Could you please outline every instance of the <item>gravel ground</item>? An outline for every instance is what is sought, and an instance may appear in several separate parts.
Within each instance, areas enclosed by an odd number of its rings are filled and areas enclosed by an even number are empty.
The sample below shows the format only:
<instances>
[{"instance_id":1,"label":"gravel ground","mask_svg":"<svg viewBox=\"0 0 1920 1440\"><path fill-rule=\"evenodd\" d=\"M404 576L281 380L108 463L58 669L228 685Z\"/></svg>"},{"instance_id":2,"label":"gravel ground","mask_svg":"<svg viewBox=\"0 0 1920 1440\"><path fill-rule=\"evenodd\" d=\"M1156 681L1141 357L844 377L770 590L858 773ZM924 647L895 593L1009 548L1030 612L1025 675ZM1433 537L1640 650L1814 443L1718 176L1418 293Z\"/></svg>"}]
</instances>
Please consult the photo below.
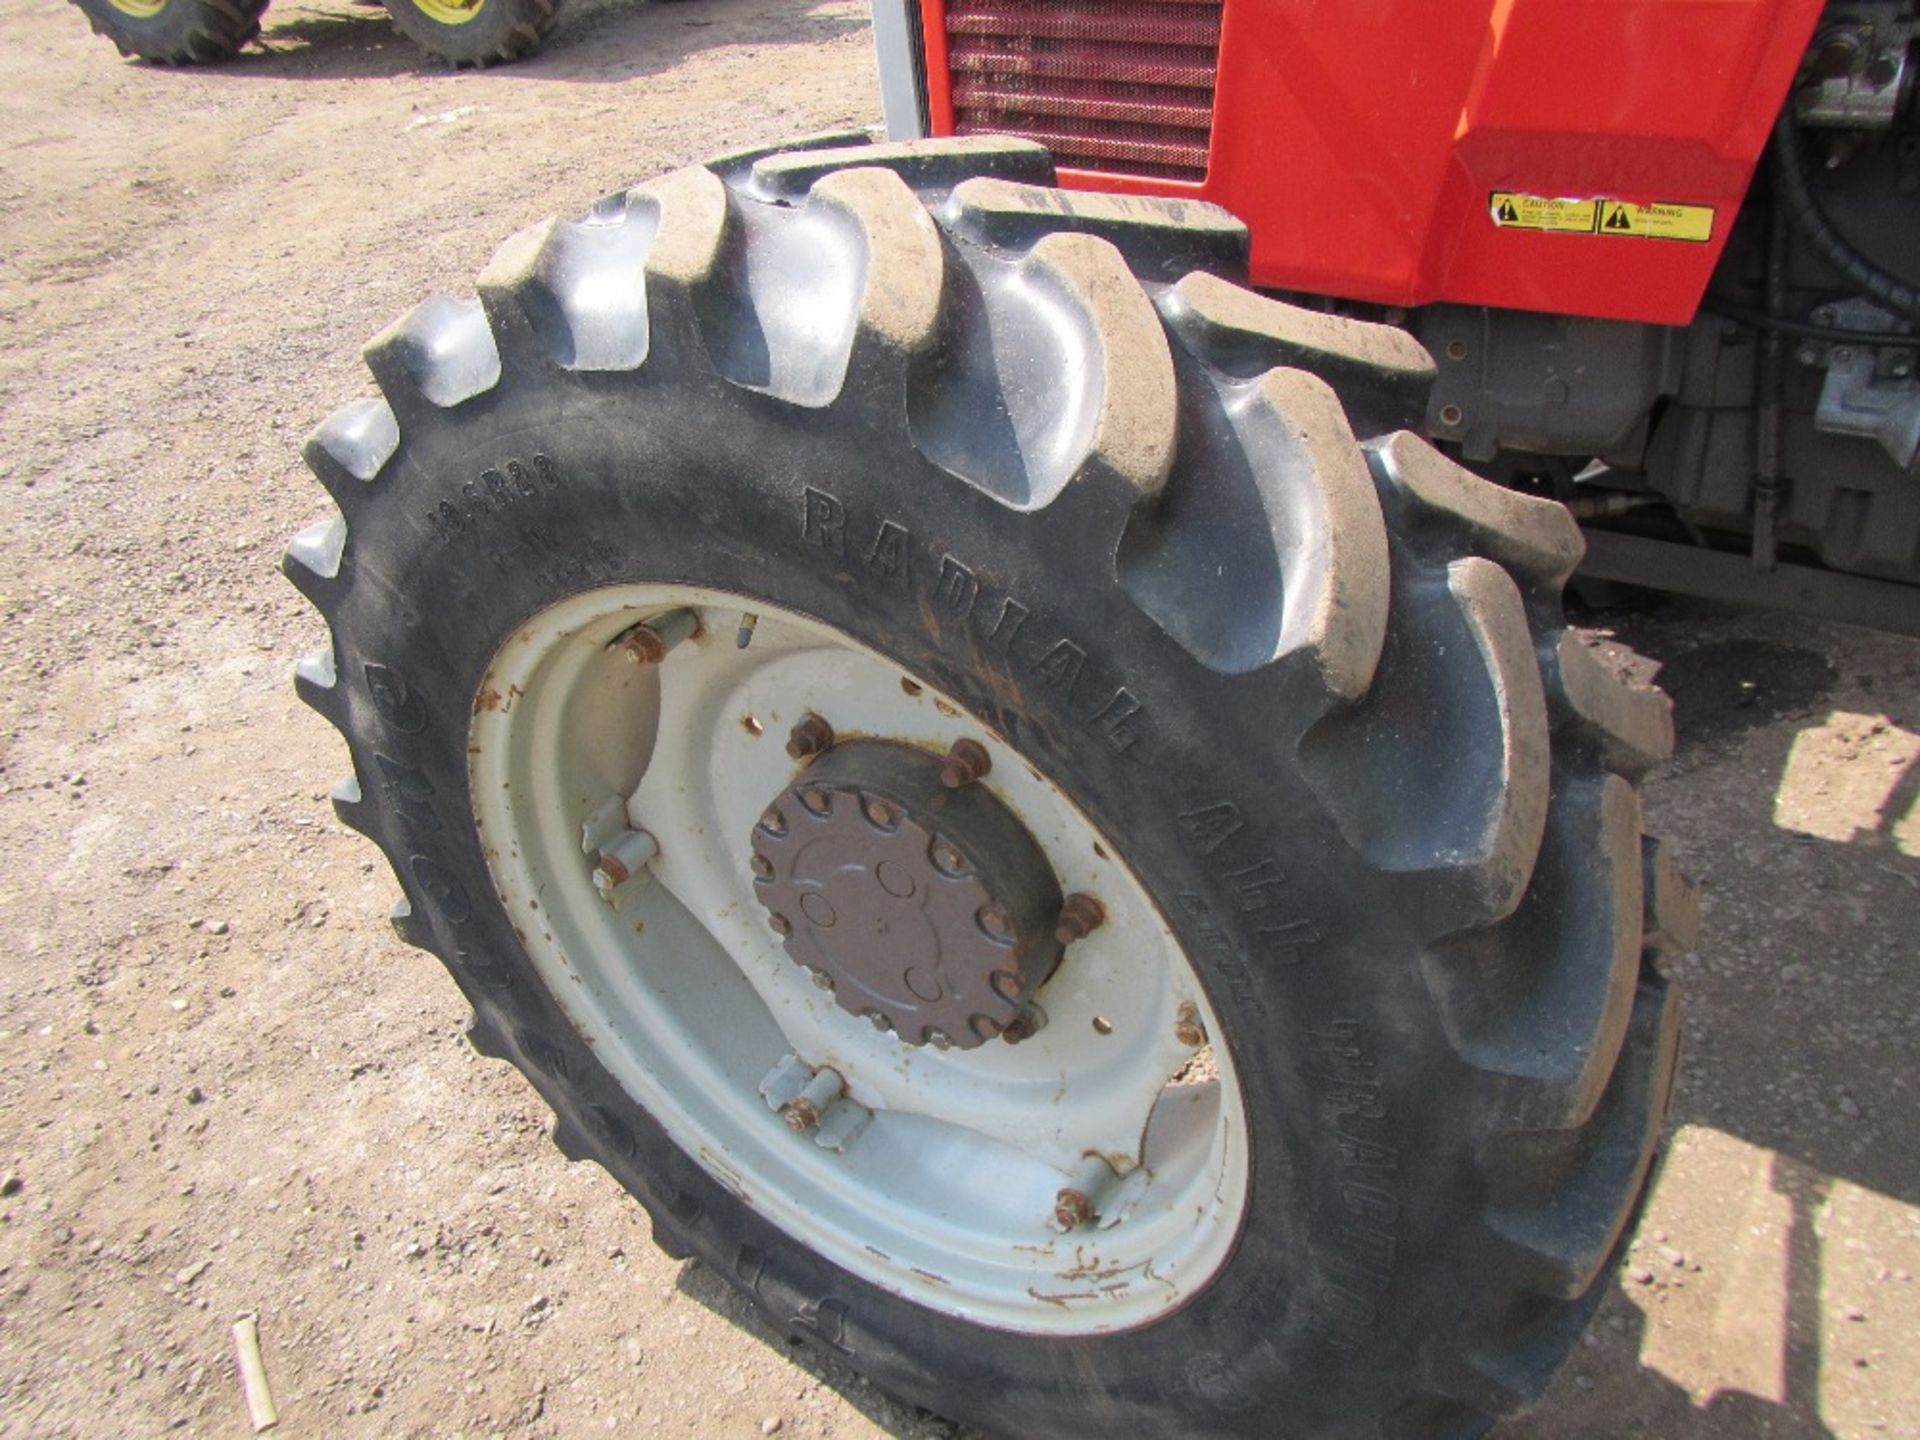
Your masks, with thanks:
<instances>
[{"instance_id":1,"label":"gravel ground","mask_svg":"<svg viewBox=\"0 0 1920 1440\"><path fill-rule=\"evenodd\" d=\"M0 1435L246 1434L227 1331L237 1312L256 1312L285 1434L954 1435L765 1333L710 1274L654 1252L643 1216L598 1169L567 1165L546 1141L546 1113L516 1076L464 1047L463 1007L435 961L394 942L384 922L392 882L371 846L335 824L325 797L345 761L337 736L292 700L289 661L319 640L319 621L273 571L284 538L325 508L294 452L310 424L365 386L356 345L426 293L463 289L498 240L531 220L715 150L877 117L864 10L856 3L575 4L545 55L505 72L437 72L369 10L276 5L261 47L218 69L170 71L121 62L68 6L0 0L0 672L0 1133ZM1705 889L1704 947L1685 967L1688 1057L1668 1160L1595 1330L1541 1407L1502 1429L1503 1438L1920 1436L1920 1158L1912 1091L1920 1024L1920 643L1673 602L1595 617L1677 696L1681 754L1648 795L1652 825L1676 839Z\"/></svg>"}]
</instances>

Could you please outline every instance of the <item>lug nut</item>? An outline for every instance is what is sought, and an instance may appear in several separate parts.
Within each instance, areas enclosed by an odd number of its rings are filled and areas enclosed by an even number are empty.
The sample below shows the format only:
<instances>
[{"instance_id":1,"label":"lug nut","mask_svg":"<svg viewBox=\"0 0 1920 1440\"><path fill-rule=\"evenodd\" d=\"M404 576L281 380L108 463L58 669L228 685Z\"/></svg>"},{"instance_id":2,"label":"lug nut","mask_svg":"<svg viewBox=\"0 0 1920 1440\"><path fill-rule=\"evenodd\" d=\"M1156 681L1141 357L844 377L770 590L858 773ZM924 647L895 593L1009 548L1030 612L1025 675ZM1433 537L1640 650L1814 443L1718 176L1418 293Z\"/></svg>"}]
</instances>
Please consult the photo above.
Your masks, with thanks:
<instances>
[{"instance_id":1,"label":"lug nut","mask_svg":"<svg viewBox=\"0 0 1920 1440\"><path fill-rule=\"evenodd\" d=\"M890 831L898 827L901 819L899 808L891 802L881 797L869 796L862 801L863 812L867 820L877 828Z\"/></svg>"},{"instance_id":2,"label":"lug nut","mask_svg":"<svg viewBox=\"0 0 1920 1440\"><path fill-rule=\"evenodd\" d=\"M977 914L977 921L980 927L989 937L997 942L1006 943L1013 939L1013 929L1012 922L1006 911L994 906L981 907Z\"/></svg>"},{"instance_id":3,"label":"lug nut","mask_svg":"<svg viewBox=\"0 0 1920 1440\"><path fill-rule=\"evenodd\" d=\"M785 816L776 808L769 808L762 816L759 823L760 828L775 838L785 836L788 828Z\"/></svg>"},{"instance_id":4,"label":"lug nut","mask_svg":"<svg viewBox=\"0 0 1920 1440\"><path fill-rule=\"evenodd\" d=\"M613 902L613 891L642 869L658 854L658 843L645 831L623 830L610 837L598 852L592 874L592 881L602 898Z\"/></svg>"},{"instance_id":5,"label":"lug nut","mask_svg":"<svg viewBox=\"0 0 1920 1440\"><path fill-rule=\"evenodd\" d=\"M637 665L658 664L671 649L693 635L699 627L698 613L689 608L676 610L634 627L620 638L619 648L629 661Z\"/></svg>"},{"instance_id":6,"label":"lug nut","mask_svg":"<svg viewBox=\"0 0 1920 1440\"><path fill-rule=\"evenodd\" d=\"M1083 1158L1072 1180L1057 1192L1052 1219L1053 1227L1062 1232L1069 1232L1091 1222L1097 1217L1102 1199L1111 1189L1117 1177L1115 1171L1103 1156L1092 1154Z\"/></svg>"},{"instance_id":7,"label":"lug nut","mask_svg":"<svg viewBox=\"0 0 1920 1440\"><path fill-rule=\"evenodd\" d=\"M822 1114L843 1092L844 1085L840 1075L831 1068L823 1067L815 1073L798 1095L787 1105L783 1118L790 1129L803 1134L818 1124Z\"/></svg>"},{"instance_id":8,"label":"lug nut","mask_svg":"<svg viewBox=\"0 0 1920 1440\"><path fill-rule=\"evenodd\" d=\"M793 927L790 920L784 915L776 913L769 917L770 927L778 934L784 937L790 935Z\"/></svg>"},{"instance_id":9,"label":"lug nut","mask_svg":"<svg viewBox=\"0 0 1920 1440\"><path fill-rule=\"evenodd\" d=\"M1193 1002L1183 1002L1179 1007L1174 1028L1175 1039L1182 1045L1194 1049L1200 1049L1208 1043L1207 1033L1197 1014L1197 1010Z\"/></svg>"},{"instance_id":10,"label":"lug nut","mask_svg":"<svg viewBox=\"0 0 1920 1440\"><path fill-rule=\"evenodd\" d=\"M953 1044L951 1037L943 1030L936 1028L927 1028L924 1033L924 1042L939 1050L944 1051L950 1049Z\"/></svg>"},{"instance_id":11,"label":"lug nut","mask_svg":"<svg viewBox=\"0 0 1920 1440\"><path fill-rule=\"evenodd\" d=\"M834 743L834 731L828 722L816 714L808 713L792 727L785 749L793 760L804 760L826 752Z\"/></svg>"},{"instance_id":12,"label":"lug nut","mask_svg":"<svg viewBox=\"0 0 1920 1440\"><path fill-rule=\"evenodd\" d=\"M940 777L943 785L950 789L958 789L973 784L989 773L991 766L990 756L983 746L971 738L960 738L953 743L944 760Z\"/></svg>"},{"instance_id":13,"label":"lug nut","mask_svg":"<svg viewBox=\"0 0 1920 1440\"><path fill-rule=\"evenodd\" d=\"M763 855L755 853L750 862L753 873L761 879L771 878L774 872L774 867L771 861Z\"/></svg>"},{"instance_id":14,"label":"lug nut","mask_svg":"<svg viewBox=\"0 0 1920 1440\"><path fill-rule=\"evenodd\" d=\"M811 981L815 987L825 991L832 991L836 988L833 977L824 970L811 970L810 975Z\"/></svg>"},{"instance_id":15,"label":"lug nut","mask_svg":"<svg viewBox=\"0 0 1920 1440\"><path fill-rule=\"evenodd\" d=\"M973 1033L982 1041L989 1041L1002 1034L1005 1027L997 1020L982 1014L975 1014L970 1017L969 1026Z\"/></svg>"},{"instance_id":16,"label":"lug nut","mask_svg":"<svg viewBox=\"0 0 1920 1440\"><path fill-rule=\"evenodd\" d=\"M995 994L1004 1000L1011 1002L1018 1001L1021 985L1020 977L1014 970L998 969L989 974L989 983Z\"/></svg>"},{"instance_id":17,"label":"lug nut","mask_svg":"<svg viewBox=\"0 0 1920 1440\"><path fill-rule=\"evenodd\" d=\"M1009 1045L1016 1045L1031 1037L1046 1026L1047 1018L1040 1006L1031 1001L1023 1005L1013 1021L1009 1023L1001 1033L1000 1038Z\"/></svg>"},{"instance_id":18,"label":"lug nut","mask_svg":"<svg viewBox=\"0 0 1920 1440\"><path fill-rule=\"evenodd\" d=\"M964 856L952 843L943 839L936 839L931 846L930 855L932 862L939 870L948 875L957 877L967 873L968 867Z\"/></svg>"},{"instance_id":19,"label":"lug nut","mask_svg":"<svg viewBox=\"0 0 1920 1440\"><path fill-rule=\"evenodd\" d=\"M1060 1231L1069 1232L1094 1219L1093 1202L1087 1195L1076 1189L1069 1187L1060 1189L1057 1193L1054 1214L1054 1223Z\"/></svg>"},{"instance_id":20,"label":"lug nut","mask_svg":"<svg viewBox=\"0 0 1920 1440\"><path fill-rule=\"evenodd\" d=\"M831 814L833 799L831 792L823 788L814 787L800 792L800 798L803 806L812 814L823 817Z\"/></svg>"},{"instance_id":21,"label":"lug nut","mask_svg":"<svg viewBox=\"0 0 1920 1440\"><path fill-rule=\"evenodd\" d=\"M1076 892L1066 898L1056 923L1055 938L1064 946L1083 938L1105 922L1105 911L1100 901L1089 894Z\"/></svg>"}]
</instances>

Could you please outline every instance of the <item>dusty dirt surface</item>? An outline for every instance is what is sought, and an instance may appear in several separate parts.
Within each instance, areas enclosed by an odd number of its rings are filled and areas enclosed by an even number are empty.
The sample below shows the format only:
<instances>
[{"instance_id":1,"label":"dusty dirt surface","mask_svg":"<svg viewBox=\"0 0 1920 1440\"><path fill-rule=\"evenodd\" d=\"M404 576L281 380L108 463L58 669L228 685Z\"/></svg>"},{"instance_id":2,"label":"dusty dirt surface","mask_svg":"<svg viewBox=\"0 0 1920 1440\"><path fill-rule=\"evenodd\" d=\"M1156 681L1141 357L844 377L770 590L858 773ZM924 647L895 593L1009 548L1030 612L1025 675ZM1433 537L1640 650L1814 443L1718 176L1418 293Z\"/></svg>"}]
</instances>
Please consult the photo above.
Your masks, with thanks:
<instances>
[{"instance_id":1,"label":"dusty dirt surface","mask_svg":"<svg viewBox=\"0 0 1920 1440\"><path fill-rule=\"evenodd\" d=\"M0 1436L247 1434L228 1333L238 1312L256 1312L284 1433L299 1435L953 1435L764 1331L711 1275L654 1252L644 1217L597 1168L567 1165L547 1142L547 1115L516 1074L467 1050L461 1002L435 961L394 941L383 919L394 885L374 849L333 821L326 794L345 763L338 737L292 699L289 664L321 638L318 619L274 572L282 541L325 507L294 452L310 424L365 386L357 345L428 292L463 289L500 239L532 220L706 153L877 116L861 6L781 0L575 4L543 57L505 72L437 72L369 10L275 5L261 46L219 69L171 71L122 62L63 4L0 0L0 935ZM1516 1438L1920 1436L1920 1150L1913 1091L1920 1046L1920 645L1841 629L1667 603L1603 617L1604 632L1640 649L1678 698L1681 753L1649 802L1705 887L1706 946L1687 964L1689 1057L1666 1167L1594 1331L1540 1409L1500 1432Z\"/></svg>"}]
</instances>

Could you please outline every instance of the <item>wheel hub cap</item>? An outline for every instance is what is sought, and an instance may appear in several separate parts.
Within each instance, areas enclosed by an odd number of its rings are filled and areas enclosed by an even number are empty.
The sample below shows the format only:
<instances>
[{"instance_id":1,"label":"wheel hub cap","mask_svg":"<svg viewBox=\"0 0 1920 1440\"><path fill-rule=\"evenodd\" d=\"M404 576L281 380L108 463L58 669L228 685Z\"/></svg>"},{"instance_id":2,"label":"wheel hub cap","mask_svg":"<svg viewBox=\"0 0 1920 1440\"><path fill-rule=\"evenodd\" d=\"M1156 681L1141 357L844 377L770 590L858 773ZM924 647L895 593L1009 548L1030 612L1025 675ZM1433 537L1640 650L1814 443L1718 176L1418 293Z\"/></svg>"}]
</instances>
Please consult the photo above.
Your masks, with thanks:
<instances>
[{"instance_id":1,"label":"wheel hub cap","mask_svg":"<svg viewBox=\"0 0 1920 1440\"><path fill-rule=\"evenodd\" d=\"M791 958L810 971L842 1008L896 1034L904 1043L969 1049L996 1037L1016 1018L1026 997L1049 977L1062 952L1053 931L1062 893L1040 847L1012 813L980 784L951 790L941 782L942 758L907 746L873 740L837 745L815 761L770 806L752 832L755 890Z\"/></svg>"}]
</instances>

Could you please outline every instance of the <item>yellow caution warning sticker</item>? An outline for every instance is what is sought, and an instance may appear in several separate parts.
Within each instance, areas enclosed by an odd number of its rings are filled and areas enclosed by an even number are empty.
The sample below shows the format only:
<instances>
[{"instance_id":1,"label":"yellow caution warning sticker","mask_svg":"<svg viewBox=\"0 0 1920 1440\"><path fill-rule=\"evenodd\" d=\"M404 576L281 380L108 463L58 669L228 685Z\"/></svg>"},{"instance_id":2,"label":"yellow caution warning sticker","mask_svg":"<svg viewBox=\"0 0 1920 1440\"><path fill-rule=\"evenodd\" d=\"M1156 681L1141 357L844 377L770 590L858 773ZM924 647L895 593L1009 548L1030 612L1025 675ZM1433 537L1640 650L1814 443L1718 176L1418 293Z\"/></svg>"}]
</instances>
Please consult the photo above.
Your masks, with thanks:
<instances>
[{"instance_id":1,"label":"yellow caution warning sticker","mask_svg":"<svg viewBox=\"0 0 1920 1440\"><path fill-rule=\"evenodd\" d=\"M1595 235L1705 243L1712 239L1716 212L1712 206L1668 203L1640 204L1607 197L1552 197L1496 190L1489 197L1489 215L1497 228L1550 233Z\"/></svg>"},{"instance_id":2,"label":"yellow caution warning sticker","mask_svg":"<svg viewBox=\"0 0 1920 1440\"><path fill-rule=\"evenodd\" d=\"M1663 204L1642 205L1614 200L1599 201L1601 212L1599 233L1606 236L1662 239L1704 244L1712 239L1715 214L1713 207L1699 205Z\"/></svg>"},{"instance_id":3,"label":"yellow caution warning sticker","mask_svg":"<svg viewBox=\"0 0 1920 1440\"><path fill-rule=\"evenodd\" d=\"M1560 198L1496 191L1491 195L1490 208L1494 223L1501 228L1567 233L1591 234L1595 231L1599 202L1594 199Z\"/></svg>"}]
</instances>

